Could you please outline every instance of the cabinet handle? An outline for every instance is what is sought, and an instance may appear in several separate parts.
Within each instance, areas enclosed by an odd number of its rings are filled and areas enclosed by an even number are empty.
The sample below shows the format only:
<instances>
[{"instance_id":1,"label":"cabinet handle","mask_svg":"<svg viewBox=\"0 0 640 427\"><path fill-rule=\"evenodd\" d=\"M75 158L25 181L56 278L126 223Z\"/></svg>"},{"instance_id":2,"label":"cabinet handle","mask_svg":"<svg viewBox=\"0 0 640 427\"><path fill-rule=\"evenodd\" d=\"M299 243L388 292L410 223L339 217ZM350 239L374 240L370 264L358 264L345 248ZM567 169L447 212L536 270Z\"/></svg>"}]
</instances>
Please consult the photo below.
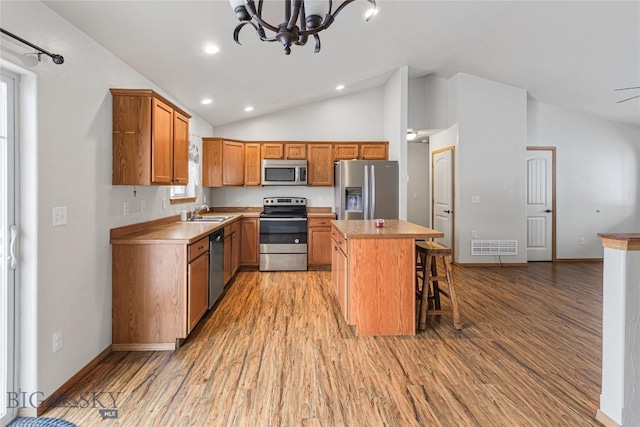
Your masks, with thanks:
<instances>
[{"instance_id":1,"label":"cabinet handle","mask_svg":"<svg viewBox=\"0 0 640 427\"><path fill-rule=\"evenodd\" d=\"M324 225L327 223L323 221L318 223L320 225Z\"/></svg>"}]
</instances>

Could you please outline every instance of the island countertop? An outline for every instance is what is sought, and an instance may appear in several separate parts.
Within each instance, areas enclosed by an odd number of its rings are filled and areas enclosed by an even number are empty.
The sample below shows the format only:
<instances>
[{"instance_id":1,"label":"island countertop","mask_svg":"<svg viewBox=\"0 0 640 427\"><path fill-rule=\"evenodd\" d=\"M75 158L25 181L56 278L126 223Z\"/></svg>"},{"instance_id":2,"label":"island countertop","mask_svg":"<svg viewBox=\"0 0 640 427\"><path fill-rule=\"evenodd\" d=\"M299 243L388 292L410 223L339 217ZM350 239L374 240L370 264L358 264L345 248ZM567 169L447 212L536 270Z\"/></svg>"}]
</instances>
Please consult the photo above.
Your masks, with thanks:
<instances>
[{"instance_id":1,"label":"island countertop","mask_svg":"<svg viewBox=\"0 0 640 427\"><path fill-rule=\"evenodd\" d=\"M444 237L444 233L402 220L390 219L386 219L384 227L376 228L374 224L374 220L335 220L331 221L336 230L346 239L358 238L359 239L395 239L402 238L417 239L440 238Z\"/></svg>"}]
</instances>

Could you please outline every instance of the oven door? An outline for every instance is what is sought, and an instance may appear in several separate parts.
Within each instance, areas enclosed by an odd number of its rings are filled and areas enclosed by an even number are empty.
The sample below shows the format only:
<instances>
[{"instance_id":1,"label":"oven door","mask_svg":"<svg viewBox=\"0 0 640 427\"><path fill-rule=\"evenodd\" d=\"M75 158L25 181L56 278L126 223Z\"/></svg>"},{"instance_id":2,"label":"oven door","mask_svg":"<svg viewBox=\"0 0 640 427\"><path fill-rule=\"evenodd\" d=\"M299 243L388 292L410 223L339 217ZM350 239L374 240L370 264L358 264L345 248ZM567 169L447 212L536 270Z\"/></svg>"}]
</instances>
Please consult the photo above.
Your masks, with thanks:
<instances>
[{"instance_id":1,"label":"oven door","mask_svg":"<svg viewBox=\"0 0 640 427\"><path fill-rule=\"evenodd\" d=\"M307 253L307 218L274 218L262 217L260 220L260 253Z\"/></svg>"},{"instance_id":2,"label":"oven door","mask_svg":"<svg viewBox=\"0 0 640 427\"><path fill-rule=\"evenodd\" d=\"M259 271L302 271L307 270L307 218L266 218L262 217L260 220L260 250Z\"/></svg>"}]
</instances>

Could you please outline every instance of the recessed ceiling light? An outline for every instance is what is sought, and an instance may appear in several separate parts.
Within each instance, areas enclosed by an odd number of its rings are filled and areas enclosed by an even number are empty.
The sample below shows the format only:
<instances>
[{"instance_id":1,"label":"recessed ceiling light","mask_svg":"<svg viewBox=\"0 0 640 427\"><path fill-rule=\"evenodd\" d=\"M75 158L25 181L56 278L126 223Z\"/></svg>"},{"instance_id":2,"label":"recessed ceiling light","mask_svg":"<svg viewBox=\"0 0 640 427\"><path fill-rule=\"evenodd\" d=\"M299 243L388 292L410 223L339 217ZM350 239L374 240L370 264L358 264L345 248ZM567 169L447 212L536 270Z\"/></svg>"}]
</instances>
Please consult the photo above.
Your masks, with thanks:
<instances>
[{"instance_id":1,"label":"recessed ceiling light","mask_svg":"<svg viewBox=\"0 0 640 427\"><path fill-rule=\"evenodd\" d=\"M368 21L379 13L380 9L376 7L372 7L365 11L364 15L363 13L363 18Z\"/></svg>"},{"instance_id":2,"label":"recessed ceiling light","mask_svg":"<svg viewBox=\"0 0 640 427\"><path fill-rule=\"evenodd\" d=\"M208 99L204 99L200 102L204 105L207 105L212 103L213 101L212 99L206 98Z\"/></svg>"},{"instance_id":3,"label":"recessed ceiling light","mask_svg":"<svg viewBox=\"0 0 640 427\"><path fill-rule=\"evenodd\" d=\"M208 45L207 44L204 48L205 53L210 54L215 54L219 52L220 50L221 49L217 46L212 44Z\"/></svg>"},{"instance_id":4,"label":"recessed ceiling light","mask_svg":"<svg viewBox=\"0 0 640 427\"><path fill-rule=\"evenodd\" d=\"M336 88L337 91L340 91L344 89L345 87L345 86L341 84L342 85L338 85Z\"/></svg>"},{"instance_id":5,"label":"recessed ceiling light","mask_svg":"<svg viewBox=\"0 0 640 427\"><path fill-rule=\"evenodd\" d=\"M246 112L250 112L254 110L254 107L252 106L249 106L245 107L244 111Z\"/></svg>"}]
</instances>

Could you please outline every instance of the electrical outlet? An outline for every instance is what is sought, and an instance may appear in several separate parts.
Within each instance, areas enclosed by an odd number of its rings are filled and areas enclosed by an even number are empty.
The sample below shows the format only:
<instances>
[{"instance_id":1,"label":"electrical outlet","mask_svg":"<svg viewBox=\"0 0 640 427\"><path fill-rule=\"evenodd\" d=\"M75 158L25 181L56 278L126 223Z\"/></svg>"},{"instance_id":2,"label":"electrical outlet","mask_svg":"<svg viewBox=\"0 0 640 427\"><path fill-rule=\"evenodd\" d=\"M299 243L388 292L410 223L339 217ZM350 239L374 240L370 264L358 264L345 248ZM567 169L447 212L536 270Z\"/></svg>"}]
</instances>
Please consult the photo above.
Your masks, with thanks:
<instances>
[{"instance_id":1,"label":"electrical outlet","mask_svg":"<svg viewBox=\"0 0 640 427\"><path fill-rule=\"evenodd\" d=\"M581 238L580 239L580 245L585 245L585 238L583 237Z\"/></svg>"},{"instance_id":2,"label":"electrical outlet","mask_svg":"<svg viewBox=\"0 0 640 427\"><path fill-rule=\"evenodd\" d=\"M62 330L59 330L54 332L52 337L53 339L53 353L55 353L61 350L63 346L63 339Z\"/></svg>"},{"instance_id":3,"label":"electrical outlet","mask_svg":"<svg viewBox=\"0 0 640 427\"><path fill-rule=\"evenodd\" d=\"M240 201L240 196L236 195L238 196L235 196L235 201L238 202Z\"/></svg>"},{"instance_id":4,"label":"electrical outlet","mask_svg":"<svg viewBox=\"0 0 640 427\"><path fill-rule=\"evenodd\" d=\"M141 212L145 212L146 207L145 202L145 200L141 200L140 204L140 208Z\"/></svg>"},{"instance_id":5,"label":"electrical outlet","mask_svg":"<svg viewBox=\"0 0 640 427\"><path fill-rule=\"evenodd\" d=\"M162 200L162 209L165 210L167 209L167 200L168 199L164 198Z\"/></svg>"},{"instance_id":6,"label":"electrical outlet","mask_svg":"<svg viewBox=\"0 0 640 427\"><path fill-rule=\"evenodd\" d=\"M129 215L129 202L127 201L126 200L123 204L123 215Z\"/></svg>"},{"instance_id":7,"label":"electrical outlet","mask_svg":"<svg viewBox=\"0 0 640 427\"><path fill-rule=\"evenodd\" d=\"M478 236L478 234L476 230L473 230L471 234L472 234L472 238L477 238Z\"/></svg>"},{"instance_id":8,"label":"electrical outlet","mask_svg":"<svg viewBox=\"0 0 640 427\"><path fill-rule=\"evenodd\" d=\"M477 194L476 196L472 196L472 203L475 204L479 204L480 202L479 197Z\"/></svg>"},{"instance_id":9,"label":"electrical outlet","mask_svg":"<svg viewBox=\"0 0 640 427\"><path fill-rule=\"evenodd\" d=\"M66 206L62 206L64 207L54 207L53 210L53 227L55 227L62 226L67 224L67 210Z\"/></svg>"}]
</instances>

